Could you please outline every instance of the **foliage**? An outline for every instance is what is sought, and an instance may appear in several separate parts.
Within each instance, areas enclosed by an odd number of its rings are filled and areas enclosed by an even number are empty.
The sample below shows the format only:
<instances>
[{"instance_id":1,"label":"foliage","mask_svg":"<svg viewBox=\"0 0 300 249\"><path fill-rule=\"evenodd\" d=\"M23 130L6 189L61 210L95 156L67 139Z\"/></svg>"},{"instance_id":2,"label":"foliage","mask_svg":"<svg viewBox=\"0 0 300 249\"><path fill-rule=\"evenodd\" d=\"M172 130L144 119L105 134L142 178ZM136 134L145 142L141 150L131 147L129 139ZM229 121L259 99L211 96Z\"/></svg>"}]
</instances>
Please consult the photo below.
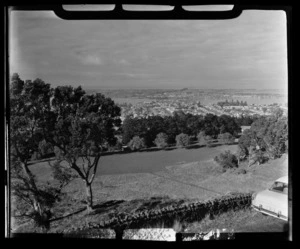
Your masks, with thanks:
<instances>
[{"instance_id":1,"label":"foliage","mask_svg":"<svg viewBox=\"0 0 300 249\"><path fill-rule=\"evenodd\" d=\"M43 140L42 126L45 122L44 117L50 110L50 85L45 83L39 79L32 81L27 80L26 82L22 81L16 73L12 77L10 87L10 131L9 135L10 147L10 172L12 179L11 190L12 188L12 195L15 200L16 204L13 211L17 218L21 218L33 219L37 225L45 228L49 228L49 221L51 214L50 209L59 198L60 189L52 186L38 183L37 179L28 166L30 158L39 150L40 144Z\"/></svg>"},{"instance_id":2,"label":"foliage","mask_svg":"<svg viewBox=\"0 0 300 249\"><path fill-rule=\"evenodd\" d=\"M127 117L122 124L122 129L123 143L126 144L135 136L139 136L145 139L146 146L149 147L154 145L154 141L157 135L162 132L168 136L168 144L176 143L176 136L181 133L187 134L192 137L196 137L199 132L202 131L211 136L215 138L221 133L229 132L235 136L240 132L240 127L236 121L236 118L226 115L218 116L211 114L207 114L206 116L198 115L186 114L181 111L179 112L175 112L173 116L159 117L161 116L154 116L146 118L137 118Z\"/></svg>"},{"instance_id":3,"label":"foliage","mask_svg":"<svg viewBox=\"0 0 300 249\"><path fill-rule=\"evenodd\" d=\"M53 89L53 95L51 108L52 112L46 116L47 120L47 125L44 133L46 140L54 146L56 155L63 161L67 162L70 168L75 171L78 175L85 183L87 203L87 207L89 211L92 209L93 203L92 189L91 186L95 177L100 157L103 150L107 150L110 146L114 146L117 140L115 136L116 130L121 125L120 114L120 108L110 99L99 93L88 95L83 91L81 87L74 88L70 86L64 86Z\"/></svg>"},{"instance_id":4,"label":"foliage","mask_svg":"<svg viewBox=\"0 0 300 249\"><path fill-rule=\"evenodd\" d=\"M207 140L206 139L206 135L204 131L200 131L197 137L198 141L200 145L206 145Z\"/></svg>"},{"instance_id":5,"label":"foliage","mask_svg":"<svg viewBox=\"0 0 300 249\"><path fill-rule=\"evenodd\" d=\"M168 136L164 133L159 133L154 141L154 143L155 143L157 147L162 148L164 148L168 146Z\"/></svg>"},{"instance_id":6,"label":"foliage","mask_svg":"<svg viewBox=\"0 0 300 249\"><path fill-rule=\"evenodd\" d=\"M45 157L54 153L54 149L51 143L47 142L44 138L39 144L38 146L38 150L41 155L42 158L46 158Z\"/></svg>"},{"instance_id":7,"label":"foliage","mask_svg":"<svg viewBox=\"0 0 300 249\"><path fill-rule=\"evenodd\" d=\"M251 126L252 123L260 117L257 115L250 116L248 115L242 115L242 116L235 118L236 123L240 126Z\"/></svg>"},{"instance_id":8,"label":"foliage","mask_svg":"<svg viewBox=\"0 0 300 249\"><path fill-rule=\"evenodd\" d=\"M219 134L218 139L221 143L228 144L226 145L234 143L235 138L228 132L221 134Z\"/></svg>"},{"instance_id":9,"label":"foliage","mask_svg":"<svg viewBox=\"0 0 300 249\"><path fill-rule=\"evenodd\" d=\"M238 167L238 162L237 157L228 150L223 153L220 153L220 155L215 157L214 159L223 169L236 168Z\"/></svg>"},{"instance_id":10,"label":"foliage","mask_svg":"<svg viewBox=\"0 0 300 249\"><path fill-rule=\"evenodd\" d=\"M132 150L139 150L145 148L145 143L144 139L137 136L134 136L130 142L129 141L128 145L131 149Z\"/></svg>"},{"instance_id":11,"label":"foliage","mask_svg":"<svg viewBox=\"0 0 300 249\"><path fill-rule=\"evenodd\" d=\"M266 117L260 117L252 124L250 129L244 131L243 135L240 137L239 142L240 151L247 157L249 158L249 165L258 162L259 164L264 162L269 159L274 159L280 157L283 153L287 152L288 130L287 122L287 118L279 114L274 116Z\"/></svg>"},{"instance_id":12,"label":"foliage","mask_svg":"<svg viewBox=\"0 0 300 249\"><path fill-rule=\"evenodd\" d=\"M190 137L186 134L182 133L176 136L176 145L180 147L184 147L189 145L190 143Z\"/></svg>"}]
</instances>

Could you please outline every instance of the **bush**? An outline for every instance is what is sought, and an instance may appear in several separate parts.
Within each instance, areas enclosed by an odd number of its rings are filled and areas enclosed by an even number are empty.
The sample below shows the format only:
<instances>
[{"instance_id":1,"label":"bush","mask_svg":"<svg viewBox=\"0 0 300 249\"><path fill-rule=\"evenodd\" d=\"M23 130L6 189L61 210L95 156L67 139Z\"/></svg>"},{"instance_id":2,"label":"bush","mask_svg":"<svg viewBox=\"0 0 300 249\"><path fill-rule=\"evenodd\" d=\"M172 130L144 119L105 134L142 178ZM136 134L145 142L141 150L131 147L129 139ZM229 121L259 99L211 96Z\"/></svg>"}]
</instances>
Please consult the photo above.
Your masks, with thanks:
<instances>
[{"instance_id":1,"label":"bush","mask_svg":"<svg viewBox=\"0 0 300 249\"><path fill-rule=\"evenodd\" d=\"M239 169L235 172L238 174L245 174L248 172L244 169Z\"/></svg>"},{"instance_id":2,"label":"bush","mask_svg":"<svg viewBox=\"0 0 300 249\"><path fill-rule=\"evenodd\" d=\"M154 143L155 143L157 147L162 148L164 148L168 146L168 136L164 133L160 133L158 134L157 135L155 141L154 139Z\"/></svg>"},{"instance_id":3,"label":"bush","mask_svg":"<svg viewBox=\"0 0 300 249\"><path fill-rule=\"evenodd\" d=\"M190 144L190 137L186 134L182 133L176 136L176 145L180 147L184 147Z\"/></svg>"},{"instance_id":4,"label":"bush","mask_svg":"<svg viewBox=\"0 0 300 249\"><path fill-rule=\"evenodd\" d=\"M53 153L54 151L54 149L52 145L44 140L42 140L39 144L38 148L39 150L40 155L41 153L41 157L44 157L48 155Z\"/></svg>"},{"instance_id":5,"label":"bush","mask_svg":"<svg viewBox=\"0 0 300 249\"><path fill-rule=\"evenodd\" d=\"M224 144L230 144L234 143L235 138L231 135L233 134L231 134L227 132L228 133L219 134L218 137L219 142L223 143Z\"/></svg>"},{"instance_id":6,"label":"bush","mask_svg":"<svg viewBox=\"0 0 300 249\"><path fill-rule=\"evenodd\" d=\"M115 145L111 146L108 146L108 151L118 151L122 150L122 142L118 140L117 140Z\"/></svg>"},{"instance_id":7,"label":"bush","mask_svg":"<svg viewBox=\"0 0 300 249\"><path fill-rule=\"evenodd\" d=\"M62 150L56 146L54 146L54 151L56 159L59 159L64 156L62 155L64 154Z\"/></svg>"},{"instance_id":8,"label":"bush","mask_svg":"<svg viewBox=\"0 0 300 249\"><path fill-rule=\"evenodd\" d=\"M214 160L224 169L237 168L238 166L238 160L236 156L229 151L225 151L225 152L220 154L220 155L215 157Z\"/></svg>"},{"instance_id":9,"label":"bush","mask_svg":"<svg viewBox=\"0 0 300 249\"><path fill-rule=\"evenodd\" d=\"M200 131L198 135L197 136L198 141L200 145L206 145L206 141L205 137L206 135L204 131Z\"/></svg>"},{"instance_id":10,"label":"bush","mask_svg":"<svg viewBox=\"0 0 300 249\"><path fill-rule=\"evenodd\" d=\"M128 146L129 146L131 150L139 150L143 148L145 148L145 143L144 139L139 137L140 136L134 136L128 144Z\"/></svg>"},{"instance_id":11,"label":"bush","mask_svg":"<svg viewBox=\"0 0 300 249\"><path fill-rule=\"evenodd\" d=\"M201 131L198 135L197 137L198 139L199 144L201 145L205 145L209 147L212 147L213 143L213 139L212 136L208 135L206 135L204 131Z\"/></svg>"}]
</instances>

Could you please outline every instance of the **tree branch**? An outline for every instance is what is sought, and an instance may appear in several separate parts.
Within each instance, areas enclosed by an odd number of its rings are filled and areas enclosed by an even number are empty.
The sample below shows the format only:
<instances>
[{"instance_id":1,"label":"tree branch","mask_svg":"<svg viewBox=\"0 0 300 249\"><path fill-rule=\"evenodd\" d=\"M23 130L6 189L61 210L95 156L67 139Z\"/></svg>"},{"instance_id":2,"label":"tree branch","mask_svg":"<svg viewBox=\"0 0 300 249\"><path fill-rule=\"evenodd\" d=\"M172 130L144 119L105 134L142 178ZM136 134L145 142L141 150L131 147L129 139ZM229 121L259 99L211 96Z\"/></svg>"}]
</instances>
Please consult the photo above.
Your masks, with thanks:
<instances>
[{"instance_id":1,"label":"tree branch","mask_svg":"<svg viewBox=\"0 0 300 249\"><path fill-rule=\"evenodd\" d=\"M71 165L71 169L72 167L75 171L76 169L76 171L83 180L86 180L86 176L84 175L80 169L76 164L74 161Z\"/></svg>"},{"instance_id":2,"label":"tree branch","mask_svg":"<svg viewBox=\"0 0 300 249\"><path fill-rule=\"evenodd\" d=\"M90 179L89 181L88 179L88 183L91 184L93 181L95 177L98 165L99 160L101 156L99 152L98 154L95 158L93 163L94 165L93 173Z\"/></svg>"}]
</instances>

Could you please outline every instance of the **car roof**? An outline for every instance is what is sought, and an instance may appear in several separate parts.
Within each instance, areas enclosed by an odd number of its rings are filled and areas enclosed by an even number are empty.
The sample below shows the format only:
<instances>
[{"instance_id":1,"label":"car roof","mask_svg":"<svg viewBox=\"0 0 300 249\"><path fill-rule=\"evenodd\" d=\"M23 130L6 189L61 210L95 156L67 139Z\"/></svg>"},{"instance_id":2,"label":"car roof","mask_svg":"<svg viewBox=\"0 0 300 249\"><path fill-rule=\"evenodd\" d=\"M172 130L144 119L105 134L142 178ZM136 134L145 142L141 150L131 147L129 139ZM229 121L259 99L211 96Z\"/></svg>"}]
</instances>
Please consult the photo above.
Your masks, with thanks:
<instances>
[{"instance_id":1,"label":"car roof","mask_svg":"<svg viewBox=\"0 0 300 249\"><path fill-rule=\"evenodd\" d=\"M276 182L279 182L288 183L288 176L284 176L282 177L277 179Z\"/></svg>"}]
</instances>

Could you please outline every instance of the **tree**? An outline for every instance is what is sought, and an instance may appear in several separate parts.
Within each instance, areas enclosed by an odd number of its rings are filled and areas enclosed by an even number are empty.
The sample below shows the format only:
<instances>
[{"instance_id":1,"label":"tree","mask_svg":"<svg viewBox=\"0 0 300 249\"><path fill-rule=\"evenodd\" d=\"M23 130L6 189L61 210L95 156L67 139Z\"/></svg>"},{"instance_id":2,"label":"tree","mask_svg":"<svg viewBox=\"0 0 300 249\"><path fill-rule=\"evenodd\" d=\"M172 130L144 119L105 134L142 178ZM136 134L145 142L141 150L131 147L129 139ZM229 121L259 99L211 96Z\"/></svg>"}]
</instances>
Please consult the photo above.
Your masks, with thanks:
<instances>
[{"instance_id":1,"label":"tree","mask_svg":"<svg viewBox=\"0 0 300 249\"><path fill-rule=\"evenodd\" d=\"M129 142L128 146L133 150L139 150L143 148L145 148L145 143L144 139L137 136L134 136L130 142Z\"/></svg>"},{"instance_id":2,"label":"tree","mask_svg":"<svg viewBox=\"0 0 300 249\"><path fill-rule=\"evenodd\" d=\"M212 114L207 114L204 119L203 126L204 126L203 129L207 135L209 135L213 137L216 137L219 133L219 121L217 116Z\"/></svg>"},{"instance_id":3,"label":"tree","mask_svg":"<svg viewBox=\"0 0 300 249\"><path fill-rule=\"evenodd\" d=\"M117 140L115 136L116 128L120 126L120 108L110 99L99 93L88 95L79 87L75 88L68 86L55 88L51 108L52 112L47 117L47 126L44 130L44 134L46 141L51 143L59 152L60 156L60 160L66 162L70 169L74 170L85 183L87 209L89 213L93 208L93 201L92 184L96 175L102 151L115 144Z\"/></svg>"},{"instance_id":4,"label":"tree","mask_svg":"<svg viewBox=\"0 0 300 249\"><path fill-rule=\"evenodd\" d=\"M234 136L236 136L241 130L241 129L237 122L235 118L227 115L220 115L222 116L218 117L219 129L219 134L226 133L228 132Z\"/></svg>"},{"instance_id":5,"label":"tree","mask_svg":"<svg viewBox=\"0 0 300 249\"><path fill-rule=\"evenodd\" d=\"M206 146L208 147L212 147L213 145L213 141L214 141L212 137L212 136L207 135L206 137L205 135Z\"/></svg>"},{"instance_id":6,"label":"tree","mask_svg":"<svg viewBox=\"0 0 300 249\"><path fill-rule=\"evenodd\" d=\"M162 148L164 148L168 146L168 136L164 133L159 133L156 138L154 142L155 143L157 147Z\"/></svg>"},{"instance_id":7,"label":"tree","mask_svg":"<svg viewBox=\"0 0 300 249\"><path fill-rule=\"evenodd\" d=\"M207 142L205 138L206 138L206 135L204 131L200 131L197 137L198 141L200 145L206 145L206 141Z\"/></svg>"},{"instance_id":8,"label":"tree","mask_svg":"<svg viewBox=\"0 0 300 249\"><path fill-rule=\"evenodd\" d=\"M176 145L180 147L184 147L190 144L190 139L188 135L183 133L182 133L176 136Z\"/></svg>"},{"instance_id":9,"label":"tree","mask_svg":"<svg viewBox=\"0 0 300 249\"><path fill-rule=\"evenodd\" d=\"M237 154L236 156L238 160L238 165L240 165L240 162L246 159L248 155L247 152L248 154L248 150L244 147L240 145L238 145L238 149L236 154Z\"/></svg>"},{"instance_id":10,"label":"tree","mask_svg":"<svg viewBox=\"0 0 300 249\"><path fill-rule=\"evenodd\" d=\"M238 160L236 156L229 151L225 151L224 153L220 153L220 155L215 157L214 160L225 170L231 168L237 168L238 166Z\"/></svg>"},{"instance_id":11,"label":"tree","mask_svg":"<svg viewBox=\"0 0 300 249\"><path fill-rule=\"evenodd\" d=\"M282 116L275 115L270 117L260 117L253 122L250 129L244 131L243 135L239 138L239 145L245 152L245 153L249 159L249 166L256 162L261 163L265 162L268 158L272 159L277 158L287 151L286 145L288 139L287 122L287 118Z\"/></svg>"},{"instance_id":12,"label":"tree","mask_svg":"<svg viewBox=\"0 0 300 249\"><path fill-rule=\"evenodd\" d=\"M228 132L226 133L221 134L218 136L218 140L222 143L226 144L230 144L234 143L234 139L235 140L233 136L229 133Z\"/></svg>"},{"instance_id":13,"label":"tree","mask_svg":"<svg viewBox=\"0 0 300 249\"><path fill-rule=\"evenodd\" d=\"M122 124L122 128L121 126L122 132L122 140L123 144L128 144L129 142L133 137L133 136L137 134L136 130L137 126L136 124L138 120L130 117L126 117Z\"/></svg>"},{"instance_id":14,"label":"tree","mask_svg":"<svg viewBox=\"0 0 300 249\"><path fill-rule=\"evenodd\" d=\"M60 197L61 191L66 182L61 182L58 187L53 185L40 183L29 167L29 161L33 154L39 150L40 143L43 141L42 127L44 114L50 111L50 84L45 83L39 79L23 82L17 74L13 74L12 81L10 87L10 131L9 135L10 155L10 167L9 169L12 180L12 196L16 203L13 212L17 217L33 219L36 225L44 229L49 228L51 213L50 209Z\"/></svg>"}]
</instances>

